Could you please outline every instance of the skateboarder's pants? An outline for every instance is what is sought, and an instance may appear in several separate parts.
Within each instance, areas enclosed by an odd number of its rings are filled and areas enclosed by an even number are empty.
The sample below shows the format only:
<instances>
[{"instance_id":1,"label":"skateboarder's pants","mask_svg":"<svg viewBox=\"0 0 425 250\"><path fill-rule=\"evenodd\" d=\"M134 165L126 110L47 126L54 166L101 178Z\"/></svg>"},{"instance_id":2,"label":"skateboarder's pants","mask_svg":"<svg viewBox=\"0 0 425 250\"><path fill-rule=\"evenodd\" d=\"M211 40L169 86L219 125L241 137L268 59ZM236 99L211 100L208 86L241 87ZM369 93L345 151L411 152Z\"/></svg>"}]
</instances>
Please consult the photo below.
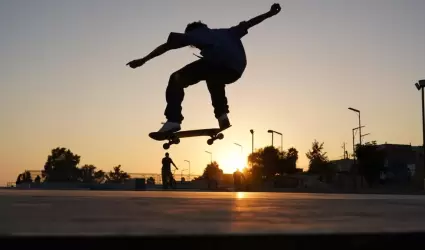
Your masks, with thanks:
<instances>
[{"instance_id":1,"label":"skateboarder's pants","mask_svg":"<svg viewBox=\"0 0 425 250\"><path fill-rule=\"evenodd\" d=\"M179 70L171 74L166 91L166 97L167 105L164 114L168 121L181 123L184 118L182 114L182 104L184 97L184 89L201 81L205 80L210 94L215 116L217 118L224 114L230 113L227 99L225 93L225 88L226 84L230 84L236 81L240 78L240 74L231 69L211 64L204 59L200 59L185 66Z\"/></svg>"}]
</instances>

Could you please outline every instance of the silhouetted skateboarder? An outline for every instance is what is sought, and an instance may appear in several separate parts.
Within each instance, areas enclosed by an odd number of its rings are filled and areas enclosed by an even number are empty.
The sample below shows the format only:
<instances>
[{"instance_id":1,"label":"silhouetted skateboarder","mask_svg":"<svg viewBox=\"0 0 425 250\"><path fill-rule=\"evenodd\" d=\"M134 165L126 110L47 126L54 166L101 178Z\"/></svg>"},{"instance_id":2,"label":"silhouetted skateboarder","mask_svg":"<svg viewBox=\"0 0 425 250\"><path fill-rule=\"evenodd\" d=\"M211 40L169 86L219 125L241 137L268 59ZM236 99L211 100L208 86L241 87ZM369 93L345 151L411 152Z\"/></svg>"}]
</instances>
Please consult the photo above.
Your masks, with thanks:
<instances>
[{"instance_id":1,"label":"silhouetted skateboarder","mask_svg":"<svg viewBox=\"0 0 425 250\"><path fill-rule=\"evenodd\" d=\"M203 57L185 66L179 70L171 74L166 91L166 96L167 106L164 113L168 121L160 128L158 132L175 132L181 130L181 124L184 118L182 114L182 103L184 96L184 89L205 79L211 98L215 116L218 120L219 126L222 130L230 126L230 122L227 115L229 112L228 102L225 93L225 85L235 82L241 77L246 67L247 62L245 53L241 38L248 34L248 29L277 14L282 10L279 4L273 4L269 11L248 21L244 21L230 28L215 29L211 29L205 24L201 22L194 22L187 25L184 33L171 32L166 42L158 47L145 57L126 63L132 68L136 68L141 66L150 60L170 50L191 46L200 49Z\"/></svg>"},{"instance_id":2,"label":"silhouetted skateboarder","mask_svg":"<svg viewBox=\"0 0 425 250\"><path fill-rule=\"evenodd\" d=\"M170 186L171 184L171 180L172 176L171 169L171 163L178 171L178 169L171 158L169 157L169 153L167 152L162 160L162 167L161 171L162 177L163 189L167 189L169 184Z\"/></svg>"}]
</instances>

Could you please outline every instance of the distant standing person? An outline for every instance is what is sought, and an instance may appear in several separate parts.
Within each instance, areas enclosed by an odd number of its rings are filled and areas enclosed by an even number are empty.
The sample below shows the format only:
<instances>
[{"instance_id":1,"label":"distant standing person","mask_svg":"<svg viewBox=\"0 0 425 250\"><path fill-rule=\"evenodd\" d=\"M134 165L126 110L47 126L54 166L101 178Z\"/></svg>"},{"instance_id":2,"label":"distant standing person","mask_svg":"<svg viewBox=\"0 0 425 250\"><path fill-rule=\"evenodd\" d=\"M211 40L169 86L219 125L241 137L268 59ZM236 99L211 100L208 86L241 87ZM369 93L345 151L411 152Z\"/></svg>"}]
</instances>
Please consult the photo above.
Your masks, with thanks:
<instances>
[{"instance_id":1,"label":"distant standing person","mask_svg":"<svg viewBox=\"0 0 425 250\"><path fill-rule=\"evenodd\" d=\"M162 160L162 180L163 188L166 189L168 188L169 183L171 176L172 178L171 167L171 163L178 171L178 169L171 158L169 157L169 153L167 152Z\"/></svg>"}]
</instances>

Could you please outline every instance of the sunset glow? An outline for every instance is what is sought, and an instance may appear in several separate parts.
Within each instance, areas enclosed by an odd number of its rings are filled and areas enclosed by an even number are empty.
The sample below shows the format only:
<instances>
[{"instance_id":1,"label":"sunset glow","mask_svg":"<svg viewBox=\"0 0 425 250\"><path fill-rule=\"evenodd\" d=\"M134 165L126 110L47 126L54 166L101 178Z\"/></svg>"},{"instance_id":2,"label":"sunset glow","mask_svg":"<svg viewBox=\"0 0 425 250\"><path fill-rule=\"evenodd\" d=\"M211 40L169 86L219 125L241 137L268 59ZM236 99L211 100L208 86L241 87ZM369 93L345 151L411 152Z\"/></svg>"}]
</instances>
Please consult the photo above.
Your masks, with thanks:
<instances>
[{"instance_id":1,"label":"sunset glow","mask_svg":"<svg viewBox=\"0 0 425 250\"><path fill-rule=\"evenodd\" d=\"M224 173L232 173L236 171L238 168L241 172L246 165L246 161L243 161L247 158L241 158L244 157L240 154L232 152L226 153L223 157L222 161L218 162L223 170Z\"/></svg>"},{"instance_id":2,"label":"sunset glow","mask_svg":"<svg viewBox=\"0 0 425 250\"><path fill-rule=\"evenodd\" d=\"M243 76L236 82L226 86L232 127L224 131L224 139L215 141L213 145L207 145L207 137L184 138L179 145L174 145L167 151L162 148L163 143L150 139L148 134L159 129L165 120L166 90L171 74L197 58L199 51L193 47L172 51L147 63L138 69L131 69L125 65L128 61L144 56L166 40L170 32L182 32L189 22L201 20L213 28L231 27L270 9L270 2L235 0L230 2L201 0L197 1L115 1L93 0L55 1L40 0L36 1L2 1L0 9L0 32L3 36L0 45L0 112L1 116L0 143L1 168L0 186L15 180L25 169L41 171L52 148L64 147L81 156L80 166L89 163L106 172L118 165L127 173L161 173L161 158L168 152L184 174L201 175L210 160L216 161L225 174L247 166L247 156L251 151L272 145L286 150L294 144L299 153L297 168L308 170L309 161L306 155L315 140L322 142L330 160L340 159L343 154L342 145L346 145L348 153L352 153L352 128L358 127L358 115L347 109L351 107L361 110L361 122L365 124L364 133L371 133L364 140L385 143L421 145L422 136L420 95L414 85L417 80L425 78L425 33L423 28L425 1L342 1L338 0L316 1L285 1L280 14L252 28L242 41L247 55L247 67ZM217 126L207 85L202 81L185 89L182 130L211 128ZM281 132L282 137L268 133L269 129Z\"/></svg>"}]
</instances>

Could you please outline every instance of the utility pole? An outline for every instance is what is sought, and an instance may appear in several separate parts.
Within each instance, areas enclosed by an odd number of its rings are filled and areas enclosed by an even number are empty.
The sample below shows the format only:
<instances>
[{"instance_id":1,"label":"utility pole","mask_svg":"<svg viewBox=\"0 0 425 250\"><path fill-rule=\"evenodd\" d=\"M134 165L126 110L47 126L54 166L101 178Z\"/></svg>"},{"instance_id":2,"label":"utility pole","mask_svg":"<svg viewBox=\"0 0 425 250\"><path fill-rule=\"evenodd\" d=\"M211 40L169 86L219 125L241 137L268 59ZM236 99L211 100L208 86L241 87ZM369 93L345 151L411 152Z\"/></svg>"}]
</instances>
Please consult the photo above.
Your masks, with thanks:
<instances>
[{"instance_id":1,"label":"utility pole","mask_svg":"<svg viewBox=\"0 0 425 250\"><path fill-rule=\"evenodd\" d=\"M342 146L343 150L343 159L346 159L346 144L344 141Z\"/></svg>"},{"instance_id":2,"label":"utility pole","mask_svg":"<svg viewBox=\"0 0 425 250\"><path fill-rule=\"evenodd\" d=\"M422 167L424 170L425 173L425 102L425 96L424 92L425 84L425 79L421 79L423 80L419 80L415 85L418 91L421 91L421 97L422 115L422 137L423 135L422 150L423 165ZM424 180L424 189L425 187L425 178Z\"/></svg>"}]
</instances>

